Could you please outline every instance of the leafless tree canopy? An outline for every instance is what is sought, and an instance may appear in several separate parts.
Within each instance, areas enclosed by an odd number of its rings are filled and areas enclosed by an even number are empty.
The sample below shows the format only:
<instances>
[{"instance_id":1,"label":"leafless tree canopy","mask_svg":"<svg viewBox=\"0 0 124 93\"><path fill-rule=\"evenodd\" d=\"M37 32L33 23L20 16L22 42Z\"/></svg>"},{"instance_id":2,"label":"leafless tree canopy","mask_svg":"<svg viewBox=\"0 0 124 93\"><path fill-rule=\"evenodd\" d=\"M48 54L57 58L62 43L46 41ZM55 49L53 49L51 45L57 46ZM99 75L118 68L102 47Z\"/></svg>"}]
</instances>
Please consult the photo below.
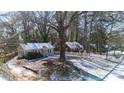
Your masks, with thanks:
<instances>
[{"instance_id":1,"label":"leafless tree canopy","mask_svg":"<svg viewBox=\"0 0 124 93\"><path fill-rule=\"evenodd\" d=\"M95 44L98 52L103 53L101 52L106 52L106 47L104 46L108 45L110 47L114 44L119 49L123 49L123 46L122 48L124 42L122 38L123 36L119 36L119 32L123 32L123 26L121 26L123 23L124 16L124 12L112 11L62 11L51 11L53 12L47 11L19 11L17 12L7 12L3 14L0 15L0 44L6 43L7 50L16 50L18 46L19 43L36 42L50 42L54 45L59 48L60 54L60 61L64 62L66 60L65 55L65 42L68 41L77 41L83 45L86 52L91 52L90 45L91 44ZM117 39L122 40L120 44L118 46ZM115 31L114 33L112 32Z\"/></svg>"}]
</instances>

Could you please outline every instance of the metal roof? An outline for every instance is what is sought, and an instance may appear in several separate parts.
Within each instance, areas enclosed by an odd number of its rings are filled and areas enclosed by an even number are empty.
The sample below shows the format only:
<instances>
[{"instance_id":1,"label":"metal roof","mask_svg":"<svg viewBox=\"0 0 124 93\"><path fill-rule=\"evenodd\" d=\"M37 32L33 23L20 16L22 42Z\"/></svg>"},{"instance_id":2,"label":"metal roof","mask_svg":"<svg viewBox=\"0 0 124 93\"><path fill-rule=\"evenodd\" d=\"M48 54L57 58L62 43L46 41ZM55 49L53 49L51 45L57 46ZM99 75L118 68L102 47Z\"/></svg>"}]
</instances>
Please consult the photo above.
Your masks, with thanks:
<instances>
[{"instance_id":1,"label":"metal roof","mask_svg":"<svg viewBox=\"0 0 124 93\"><path fill-rule=\"evenodd\" d=\"M45 48L50 49L55 48L49 43L27 43L25 44L20 44L21 47L25 50L36 50Z\"/></svg>"},{"instance_id":2,"label":"metal roof","mask_svg":"<svg viewBox=\"0 0 124 93\"><path fill-rule=\"evenodd\" d=\"M90 44L90 46L91 46L95 48L96 48L96 44Z\"/></svg>"}]
</instances>

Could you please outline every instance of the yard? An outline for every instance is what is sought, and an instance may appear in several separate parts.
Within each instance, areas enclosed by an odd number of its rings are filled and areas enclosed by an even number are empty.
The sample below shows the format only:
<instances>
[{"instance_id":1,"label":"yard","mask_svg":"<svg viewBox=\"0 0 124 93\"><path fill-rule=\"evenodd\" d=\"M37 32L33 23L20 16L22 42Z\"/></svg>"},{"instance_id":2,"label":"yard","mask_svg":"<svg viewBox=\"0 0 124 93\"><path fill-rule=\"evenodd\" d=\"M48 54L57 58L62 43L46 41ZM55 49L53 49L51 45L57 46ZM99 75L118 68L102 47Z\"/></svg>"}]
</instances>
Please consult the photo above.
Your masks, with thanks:
<instances>
[{"instance_id":1,"label":"yard","mask_svg":"<svg viewBox=\"0 0 124 93\"><path fill-rule=\"evenodd\" d=\"M11 60L6 63L6 66L9 72L10 74L11 72L11 76L14 76L14 79L17 80L33 80L52 81L89 81L93 81L110 80L114 79L119 80L123 80L124 75L123 71L124 67L124 62L122 62L123 58L121 56L118 62L109 61L104 58L106 58L105 55L91 54L88 56L83 56L71 54L68 54L67 52L66 57L67 61L63 68L61 67L62 65L62 63L58 61L59 55L49 56L50 57L40 59L40 58L32 60L20 59L22 60L17 60L17 57ZM116 68L116 69L113 68L117 67ZM109 78L113 77L112 78L112 79ZM13 80L12 77L11 79Z\"/></svg>"}]
</instances>

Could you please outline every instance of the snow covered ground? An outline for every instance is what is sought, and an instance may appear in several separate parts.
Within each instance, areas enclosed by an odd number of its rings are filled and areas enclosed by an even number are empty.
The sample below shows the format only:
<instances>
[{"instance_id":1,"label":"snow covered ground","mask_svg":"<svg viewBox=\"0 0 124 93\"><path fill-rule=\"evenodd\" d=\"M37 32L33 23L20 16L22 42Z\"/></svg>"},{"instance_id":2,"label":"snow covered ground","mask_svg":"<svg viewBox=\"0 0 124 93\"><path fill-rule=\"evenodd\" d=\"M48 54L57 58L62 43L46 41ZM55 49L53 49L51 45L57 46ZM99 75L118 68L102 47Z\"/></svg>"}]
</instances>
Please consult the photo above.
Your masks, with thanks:
<instances>
[{"instance_id":1,"label":"snow covered ground","mask_svg":"<svg viewBox=\"0 0 124 93\"><path fill-rule=\"evenodd\" d=\"M7 62L6 64L9 70L12 75L16 76L17 80L33 80L37 78L36 74L29 70L27 70L20 65L18 65L17 61L17 57L14 57L14 58ZM22 63L25 64L26 64L26 62Z\"/></svg>"},{"instance_id":2,"label":"snow covered ground","mask_svg":"<svg viewBox=\"0 0 124 93\"><path fill-rule=\"evenodd\" d=\"M112 70L113 70L112 73L109 74L107 78L109 79L106 79L104 80L108 80L110 79L111 81L112 79L116 80L114 79L119 80L124 80L124 62L123 62L120 64L117 62L113 62L111 61L105 60L105 56L101 56L97 55L99 56L95 55L92 55L86 58L72 59L69 60L73 65L77 67L83 71L85 71L92 75L93 75L101 79L101 80ZM116 69L114 71L113 68L114 68ZM115 68L115 66L117 66L117 67ZM119 64L119 66L118 66L117 65ZM110 78L108 78L109 76Z\"/></svg>"},{"instance_id":3,"label":"snow covered ground","mask_svg":"<svg viewBox=\"0 0 124 93\"><path fill-rule=\"evenodd\" d=\"M0 75L0 81L7 81L5 77L1 74Z\"/></svg>"},{"instance_id":4,"label":"snow covered ground","mask_svg":"<svg viewBox=\"0 0 124 93\"><path fill-rule=\"evenodd\" d=\"M85 55L85 57L80 55L75 55L71 54L73 55L66 54L67 60L68 61L72 63L73 63L73 65L86 72L90 75L87 76L86 74L86 76L82 74L81 73L81 77L88 78L85 80L95 80L95 77L97 77L101 79L101 80L117 65L118 65L118 62L114 62L106 60L105 61L106 56L105 55L91 54L90 55L86 57ZM113 72L109 74L104 80L113 80L115 81L120 80L124 80L124 60L123 62L112 71ZM16 64L16 61L13 60L16 60L16 56L14 59L10 60L7 64L9 68L10 68L12 72L17 72L21 74L25 71L25 69L16 65L13 64ZM50 56L46 58L42 59L40 59L30 60L29 63L30 63L34 62L33 63L37 60L38 61L55 60L59 58L59 55L53 55L55 56ZM35 77L37 76L34 76L34 73L31 73L31 78L32 76ZM26 78L28 75L29 74L26 74Z\"/></svg>"}]
</instances>

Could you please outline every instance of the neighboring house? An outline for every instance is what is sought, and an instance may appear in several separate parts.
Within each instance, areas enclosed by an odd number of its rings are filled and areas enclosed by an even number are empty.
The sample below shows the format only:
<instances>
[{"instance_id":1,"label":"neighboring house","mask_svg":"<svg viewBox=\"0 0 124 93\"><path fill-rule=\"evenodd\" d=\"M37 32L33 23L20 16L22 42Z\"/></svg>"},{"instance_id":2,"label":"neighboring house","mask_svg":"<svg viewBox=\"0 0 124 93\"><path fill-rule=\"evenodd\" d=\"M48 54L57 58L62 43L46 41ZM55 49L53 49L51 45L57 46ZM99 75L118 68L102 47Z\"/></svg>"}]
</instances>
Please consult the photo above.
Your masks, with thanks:
<instances>
[{"instance_id":1,"label":"neighboring house","mask_svg":"<svg viewBox=\"0 0 124 93\"><path fill-rule=\"evenodd\" d=\"M21 44L20 45L18 49L18 57L20 58L33 59L42 57L46 57L54 54L54 47L49 43L28 43L24 44L25 43Z\"/></svg>"},{"instance_id":2,"label":"neighboring house","mask_svg":"<svg viewBox=\"0 0 124 93\"><path fill-rule=\"evenodd\" d=\"M75 42L66 42L65 44L66 46L65 47L66 51L72 52L70 51L74 52L78 52L83 50L84 48L80 43L73 41Z\"/></svg>"},{"instance_id":3,"label":"neighboring house","mask_svg":"<svg viewBox=\"0 0 124 93\"><path fill-rule=\"evenodd\" d=\"M120 51L116 51L112 50L113 51L109 51L108 54L110 56L120 56L124 53Z\"/></svg>"}]
</instances>

